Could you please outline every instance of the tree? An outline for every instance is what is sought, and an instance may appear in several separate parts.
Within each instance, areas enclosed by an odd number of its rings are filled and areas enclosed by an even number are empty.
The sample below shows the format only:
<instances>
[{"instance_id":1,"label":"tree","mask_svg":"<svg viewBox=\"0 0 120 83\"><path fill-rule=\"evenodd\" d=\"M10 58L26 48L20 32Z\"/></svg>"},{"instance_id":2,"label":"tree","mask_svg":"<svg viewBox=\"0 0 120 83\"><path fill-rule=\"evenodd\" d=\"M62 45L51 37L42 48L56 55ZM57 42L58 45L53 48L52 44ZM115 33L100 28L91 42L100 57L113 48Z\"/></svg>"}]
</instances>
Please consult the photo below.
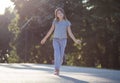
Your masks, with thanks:
<instances>
[{"instance_id":1,"label":"tree","mask_svg":"<svg viewBox=\"0 0 120 83\"><path fill-rule=\"evenodd\" d=\"M11 33L9 31L8 26L12 18L14 17L13 13L10 13L9 8L6 8L5 14L4 15L0 15L0 62L8 62L9 52L11 48L10 48L9 44L11 36Z\"/></svg>"},{"instance_id":2,"label":"tree","mask_svg":"<svg viewBox=\"0 0 120 83\"><path fill-rule=\"evenodd\" d=\"M119 47L120 49L119 36L120 32L119 25L120 19L119 21L120 15L119 11L120 12L119 8L120 2L117 0L116 1L112 0L61 0L11 0L14 2L15 6L15 11L16 9L19 16L19 17L17 25L19 27L20 31L15 41L15 45L16 51L18 55L20 58L20 62L25 62L46 63L51 63L51 62L53 58L53 52L51 42L52 37L43 47L39 43L40 41L48 31L54 18L54 10L58 7L62 7L65 11L68 18L71 21L72 25L72 30L74 34L77 38L81 39L82 43L79 45L74 44L70 38L68 38L68 43L66 51L67 63L68 65L87 66L92 67L96 67L101 65L102 68L110 68L119 69L120 63L120 52Z\"/></svg>"},{"instance_id":3,"label":"tree","mask_svg":"<svg viewBox=\"0 0 120 83\"><path fill-rule=\"evenodd\" d=\"M92 21L91 22L89 18L87 18L87 19L89 23L91 28L93 28L95 34L93 35L96 37L92 39L98 43L93 43L95 44L94 45L96 44L97 50L96 49L97 56L95 55L96 57L94 58L97 58L99 63L100 63L103 68L110 68L119 69L120 62L119 57L120 57L119 50L119 44L118 42L120 41L119 38L120 31L119 26L119 24L118 24L120 20L119 21L120 13L119 8L120 2L117 0L116 1L112 0L100 0L102 1L95 0L91 0L84 4L87 6L85 6L89 11L89 16L94 20ZM90 46L93 48L89 48L91 49L94 49L93 46Z\"/></svg>"}]
</instances>

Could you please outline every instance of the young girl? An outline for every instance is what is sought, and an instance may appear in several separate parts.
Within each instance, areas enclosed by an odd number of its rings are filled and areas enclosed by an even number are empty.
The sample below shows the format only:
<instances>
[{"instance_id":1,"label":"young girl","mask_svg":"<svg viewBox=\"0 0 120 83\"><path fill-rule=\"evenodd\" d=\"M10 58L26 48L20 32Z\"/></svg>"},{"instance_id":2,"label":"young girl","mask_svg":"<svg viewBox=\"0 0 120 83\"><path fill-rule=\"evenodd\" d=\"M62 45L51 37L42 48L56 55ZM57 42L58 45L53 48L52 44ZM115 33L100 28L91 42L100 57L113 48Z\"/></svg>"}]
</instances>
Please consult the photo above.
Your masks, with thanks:
<instances>
[{"instance_id":1,"label":"young girl","mask_svg":"<svg viewBox=\"0 0 120 83\"><path fill-rule=\"evenodd\" d=\"M50 29L46 35L41 41L41 44L44 44L48 38L52 33L54 30L53 37L53 42L54 54L54 58L55 72L54 74L56 75L60 75L59 74L60 67L63 61L63 58L66 45L67 41L67 31L69 35L71 37L75 43L79 44L80 42L80 40L76 39L73 34L70 27L71 25L71 24L67 19L63 9L61 8L57 8L55 11L55 18L52 23L52 25Z\"/></svg>"}]
</instances>

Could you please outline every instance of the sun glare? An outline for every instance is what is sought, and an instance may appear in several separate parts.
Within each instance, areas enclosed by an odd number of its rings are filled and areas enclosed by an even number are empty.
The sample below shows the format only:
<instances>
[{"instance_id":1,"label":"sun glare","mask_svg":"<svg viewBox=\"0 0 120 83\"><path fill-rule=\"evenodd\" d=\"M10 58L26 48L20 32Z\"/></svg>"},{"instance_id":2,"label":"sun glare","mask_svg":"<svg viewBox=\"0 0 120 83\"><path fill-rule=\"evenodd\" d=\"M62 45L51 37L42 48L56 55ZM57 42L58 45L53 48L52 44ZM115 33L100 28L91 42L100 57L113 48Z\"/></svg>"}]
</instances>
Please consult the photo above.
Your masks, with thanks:
<instances>
[{"instance_id":1,"label":"sun glare","mask_svg":"<svg viewBox=\"0 0 120 83\"><path fill-rule=\"evenodd\" d=\"M14 4L9 0L0 0L0 14L4 14L6 8L9 7L13 8L14 6Z\"/></svg>"}]
</instances>

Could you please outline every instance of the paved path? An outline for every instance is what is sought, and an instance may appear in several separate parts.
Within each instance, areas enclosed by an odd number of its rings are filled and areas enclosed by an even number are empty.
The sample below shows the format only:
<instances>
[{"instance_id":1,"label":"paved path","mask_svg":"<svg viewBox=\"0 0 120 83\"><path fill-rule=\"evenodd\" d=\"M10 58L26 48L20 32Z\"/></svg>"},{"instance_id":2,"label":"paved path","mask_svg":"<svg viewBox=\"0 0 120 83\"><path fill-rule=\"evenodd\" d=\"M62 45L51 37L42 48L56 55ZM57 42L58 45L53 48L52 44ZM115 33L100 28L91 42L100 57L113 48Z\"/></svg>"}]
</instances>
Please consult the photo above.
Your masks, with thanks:
<instances>
[{"instance_id":1,"label":"paved path","mask_svg":"<svg viewBox=\"0 0 120 83\"><path fill-rule=\"evenodd\" d=\"M66 66L62 66L60 76L53 75L54 66L53 65L37 64L26 64L20 63L22 64L0 64L0 83L120 83L120 71L118 70L114 70L98 69L92 68L78 67Z\"/></svg>"}]
</instances>

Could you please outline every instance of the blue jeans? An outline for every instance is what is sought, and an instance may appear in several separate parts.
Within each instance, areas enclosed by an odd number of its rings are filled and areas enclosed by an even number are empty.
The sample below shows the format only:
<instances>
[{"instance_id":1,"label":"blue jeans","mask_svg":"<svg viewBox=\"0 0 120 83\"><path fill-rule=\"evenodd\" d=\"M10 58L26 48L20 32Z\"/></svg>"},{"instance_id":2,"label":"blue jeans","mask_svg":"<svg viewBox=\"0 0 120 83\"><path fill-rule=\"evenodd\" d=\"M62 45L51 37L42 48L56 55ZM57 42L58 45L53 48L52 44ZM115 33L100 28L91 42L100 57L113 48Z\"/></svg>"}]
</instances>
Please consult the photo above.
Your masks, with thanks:
<instances>
[{"instance_id":1,"label":"blue jeans","mask_svg":"<svg viewBox=\"0 0 120 83\"><path fill-rule=\"evenodd\" d=\"M57 38L54 38L53 41L54 55L54 61L55 69L60 69L61 64L62 66L64 54L67 41L67 39L65 38L61 39Z\"/></svg>"}]
</instances>

